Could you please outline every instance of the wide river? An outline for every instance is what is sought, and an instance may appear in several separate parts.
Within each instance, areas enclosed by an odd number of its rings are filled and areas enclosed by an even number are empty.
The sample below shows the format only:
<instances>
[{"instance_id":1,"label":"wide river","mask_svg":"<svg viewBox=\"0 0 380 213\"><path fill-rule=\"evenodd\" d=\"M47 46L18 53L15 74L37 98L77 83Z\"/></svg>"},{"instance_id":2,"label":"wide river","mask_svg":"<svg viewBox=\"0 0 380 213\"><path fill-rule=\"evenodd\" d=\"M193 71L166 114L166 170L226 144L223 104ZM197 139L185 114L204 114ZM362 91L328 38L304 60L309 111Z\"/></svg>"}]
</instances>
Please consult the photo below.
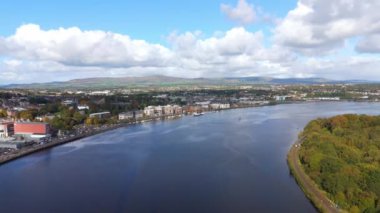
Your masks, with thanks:
<instances>
[{"instance_id":1,"label":"wide river","mask_svg":"<svg viewBox=\"0 0 380 213\"><path fill-rule=\"evenodd\" d=\"M8 213L17 212L92 212L142 212L209 213L229 212L233 213L258 212L316 212L313 207L306 198L290 174L286 161L287 152L295 141L298 133L311 119L345 113L355 113L380 114L380 104L347 103L317 103L282 105L210 113L200 117L186 117L177 120L148 123L118 129L27 156L4 165L0 166L0 212Z\"/></svg>"}]
</instances>

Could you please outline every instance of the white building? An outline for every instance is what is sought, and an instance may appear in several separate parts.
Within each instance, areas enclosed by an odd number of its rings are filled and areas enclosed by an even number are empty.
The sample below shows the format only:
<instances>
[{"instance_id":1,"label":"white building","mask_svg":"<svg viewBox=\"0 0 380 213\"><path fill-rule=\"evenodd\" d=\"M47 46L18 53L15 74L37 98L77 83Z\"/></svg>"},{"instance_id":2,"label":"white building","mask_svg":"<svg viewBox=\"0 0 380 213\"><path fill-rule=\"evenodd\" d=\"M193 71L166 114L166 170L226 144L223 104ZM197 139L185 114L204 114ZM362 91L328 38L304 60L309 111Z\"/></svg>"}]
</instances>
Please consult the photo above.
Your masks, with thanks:
<instances>
[{"instance_id":1,"label":"white building","mask_svg":"<svg viewBox=\"0 0 380 213\"><path fill-rule=\"evenodd\" d=\"M174 107L172 105L168 105L163 107L164 113L166 115L173 115L174 113Z\"/></svg>"},{"instance_id":2,"label":"white building","mask_svg":"<svg viewBox=\"0 0 380 213\"><path fill-rule=\"evenodd\" d=\"M108 118L111 116L110 112L101 112L99 113L93 113L88 116L91 118L97 118L101 119Z\"/></svg>"},{"instance_id":3,"label":"white building","mask_svg":"<svg viewBox=\"0 0 380 213\"><path fill-rule=\"evenodd\" d=\"M209 101L205 101L203 102L196 102L195 104L196 106L200 106L203 110L208 110L211 102Z\"/></svg>"},{"instance_id":4,"label":"white building","mask_svg":"<svg viewBox=\"0 0 380 213\"><path fill-rule=\"evenodd\" d=\"M144 108L144 112L145 116L149 117L153 117L155 114L155 108L153 106L149 106Z\"/></svg>"},{"instance_id":5,"label":"white building","mask_svg":"<svg viewBox=\"0 0 380 213\"><path fill-rule=\"evenodd\" d=\"M174 110L174 114L176 115L180 115L183 114L183 108L181 106L175 105L173 106Z\"/></svg>"},{"instance_id":6,"label":"white building","mask_svg":"<svg viewBox=\"0 0 380 213\"><path fill-rule=\"evenodd\" d=\"M154 109L155 116L163 116L164 114L164 107L160 106L155 106Z\"/></svg>"},{"instance_id":7,"label":"white building","mask_svg":"<svg viewBox=\"0 0 380 213\"><path fill-rule=\"evenodd\" d=\"M77 106L78 110L82 111L80 110L89 110L89 106L85 105L79 105Z\"/></svg>"},{"instance_id":8,"label":"white building","mask_svg":"<svg viewBox=\"0 0 380 213\"><path fill-rule=\"evenodd\" d=\"M123 112L125 113L121 113L118 115L118 119L121 120L127 120L134 119L134 112Z\"/></svg>"},{"instance_id":9,"label":"white building","mask_svg":"<svg viewBox=\"0 0 380 213\"><path fill-rule=\"evenodd\" d=\"M290 96L276 96L274 97L276 101L286 101L286 99Z\"/></svg>"},{"instance_id":10,"label":"white building","mask_svg":"<svg viewBox=\"0 0 380 213\"><path fill-rule=\"evenodd\" d=\"M183 108L181 106L175 105L168 105L163 107L164 109L164 114L167 115L179 115L183 113Z\"/></svg>"},{"instance_id":11,"label":"white building","mask_svg":"<svg viewBox=\"0 0 380 213\"><path fill-rule=\"evenodd\" d=\"M210 104L211 109L215 110L228 109L230 108L230 104L228 103L225 104L221 103L212 103L214 104Z\"/></svg>"},{"instance_id":12,"label":"white building","mask_svg":"<svg viewBox=\"0 0 380 213\"><path fill-rule=\"evenodd\" d=\"M99 96L106 95L107 96L112 94L110 90L105 90L103 91L93 91L88 94L90 95Z\"/></svg>"}]
</instances>

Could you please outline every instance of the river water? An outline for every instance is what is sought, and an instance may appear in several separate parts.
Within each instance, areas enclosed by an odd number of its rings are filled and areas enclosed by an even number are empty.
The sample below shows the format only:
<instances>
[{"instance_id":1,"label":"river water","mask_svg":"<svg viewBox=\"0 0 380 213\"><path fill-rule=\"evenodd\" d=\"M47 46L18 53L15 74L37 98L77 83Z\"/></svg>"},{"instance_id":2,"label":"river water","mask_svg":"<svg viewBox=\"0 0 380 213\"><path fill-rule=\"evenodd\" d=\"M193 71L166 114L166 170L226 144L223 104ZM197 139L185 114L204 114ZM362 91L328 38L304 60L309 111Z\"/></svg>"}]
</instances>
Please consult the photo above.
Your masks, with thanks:
<instances>
[{"instance_id":1,"label":"river water","mask_svg":"<svg viewBox=\"0 0 380 213\"><path fill-rule=\"evenodd\" d=\"M380 114L380 104L368 103L347 103L314 103L271 106L256 108L232 110L207 114L200 117L186 117L177 120L148 123L122 128L87 138L27 156L4 165L0 166L0 212L92 212L173 212L178 213L187 212L196 213L229 212L233 213L258 212L315 212L314 208L305 197L290 174L286 161L287 152L295 141L298 133L311 119L345 113L355 113Z\"/></svg>"}]
</instances>

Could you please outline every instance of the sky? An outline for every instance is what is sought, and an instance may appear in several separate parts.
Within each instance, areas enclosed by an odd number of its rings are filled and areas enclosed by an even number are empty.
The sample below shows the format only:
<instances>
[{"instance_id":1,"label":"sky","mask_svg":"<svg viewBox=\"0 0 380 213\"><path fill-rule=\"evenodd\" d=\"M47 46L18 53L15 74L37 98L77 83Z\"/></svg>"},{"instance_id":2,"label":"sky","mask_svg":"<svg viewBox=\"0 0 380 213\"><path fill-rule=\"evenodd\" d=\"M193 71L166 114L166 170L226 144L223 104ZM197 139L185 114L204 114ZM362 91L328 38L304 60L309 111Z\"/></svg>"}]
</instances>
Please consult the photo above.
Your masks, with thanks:
<instances>
[{"instance_id":1,"label":"sky","mask_svg":"<svg viewBox=\"0 0 380 213\"><path fill-rule=\"evenodd\" d=\"M366 80L380 80L380 0L280 0L212 0L206 1L196 0L188 1L162 0L158 1L100 0L63 1L39 0L32 1L18 0L3 0L0 9L0 84L62 81L79 78L163 75L189 78L204 77L234 77L259 76L283 78L292 77L314 77L341 80L355 79Z\"/></svg>"}]
</instances>

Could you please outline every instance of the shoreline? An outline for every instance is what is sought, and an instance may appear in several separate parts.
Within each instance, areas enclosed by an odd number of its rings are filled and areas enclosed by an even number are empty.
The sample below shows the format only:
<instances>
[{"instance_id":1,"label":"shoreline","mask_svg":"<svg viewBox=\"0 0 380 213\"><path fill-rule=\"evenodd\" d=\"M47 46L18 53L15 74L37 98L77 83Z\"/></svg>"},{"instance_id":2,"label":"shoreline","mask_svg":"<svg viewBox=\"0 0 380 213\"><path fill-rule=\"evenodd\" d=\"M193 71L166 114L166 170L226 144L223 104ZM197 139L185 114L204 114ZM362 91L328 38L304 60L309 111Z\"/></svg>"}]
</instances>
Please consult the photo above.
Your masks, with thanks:
<instances>
[{"instance_id":1,"label":"shoreline","mask_svg":"<svg viewBox=\"0 0 380 213\"><path fill-rule=\"evenodd\" d=\"M18 150L19 152L12 154L4 156L0 156L0 166L1 166L7 163L25 156L38 152L58 146L78 140L92 136L109 131L123 127L128 125L130 124L116 124L116 125L106 128L101 129L88 133L86 133L65 139L55 141L34 147L25 148L25 149Z\"/></svg>"},{"instance_id":2,"label":"shoreline","mask_svg":"<svg viewBox=\"0 0 380 213\"><path fill-rule=\"evenodd\" d=\"M157 117L153 117L141 120L116 124L110 127L105 128L91 132L75 136L41 145L29 147L24 149L16 150L18 152L3 156L0 156L0 166L1 166L12 161L31 154L48 149L68 143L88 137L109 131L120 128L128 126L134 124L140 124L149 122L153 122L159 120L164 120L168 119L170 120L182 118L184 116L192 116L191 114L187 115L183 114L180 116L176 115ZM306 103L323 102L321 101L292 101L288 102L284 102L272 104L259 105L253 106L242 106L233 108L216 110L212 111L205 111L208 112L214 112L231 110L240 109L255 108L269 106L273 106L285 104L299 104ZM336 102L348 102L346 101L333 101ZM291 169L290 164L288 163L289 168Z\"/></svg>"},{"instance_id":3,"label":"shoreline","mask_svg":"<svg viewBox=\"0 0 380 213\"><path fill-rule=\"evenodd\" d=\"M288 153L287 158L287 163L291 174L295 180L297 184L301 189L306 197L319 212L338 213L343 211L337 208L335 204L327 197L325 192L319 188L309 176L304 172L303 168L299 159L299 149L302 143L302 139L298 139L292 146Z\"/></svg>"},{"instance_id":4,"label":"shoreline","mask_svg":"<svg viewBox=\"0 0 380 213\"><path fill-rule=\"evenodd\" d=\"M58 146L68 143L72 142L89 137L117 129L129 126L130 125L137 124L141 124L149 122L153 122L159 120L172 120L181 118L183 116L164 116L162 117L156 117L143 120L134 121L115 124L108 127L104 127L93 131L88 133L85 133L64 139L53 141L52 142L41 145L29 147L24 149L17 150L18 152L13 154L2 156L0 156L0 166L1 166L12 161L34 153L38 152Z\"/></svg>"},{"instance_id":5,"label":"shoreline","mask_svg":"<svg viewBox=\"0 0 380 213\"><path fill-rule=\"evenodd\" d=\"M101 130L94 130L93 132L85 133L72 137L55 141L41 145L29 147L24 149L17 150L17 152L15 153L3 156L0 156L0 166L1 166L12 161L34 153L38 152L58 146L78 140L99 134L116 129L124 127L135 124L140 124L157 121L158 120L172 120L181 118L184 116L192 116L192 114L184 114L180 115L175 115L156 117L152 117L136 121L127 122L116 124L110 127L99 129ZM236 108L224 109L213 111L206 111L209 112L215 112L229 110L247 108L253 108L258 107L269 106L271 105L259 105L261 106L240 107Z\"/></svg>"}]
</instances>

